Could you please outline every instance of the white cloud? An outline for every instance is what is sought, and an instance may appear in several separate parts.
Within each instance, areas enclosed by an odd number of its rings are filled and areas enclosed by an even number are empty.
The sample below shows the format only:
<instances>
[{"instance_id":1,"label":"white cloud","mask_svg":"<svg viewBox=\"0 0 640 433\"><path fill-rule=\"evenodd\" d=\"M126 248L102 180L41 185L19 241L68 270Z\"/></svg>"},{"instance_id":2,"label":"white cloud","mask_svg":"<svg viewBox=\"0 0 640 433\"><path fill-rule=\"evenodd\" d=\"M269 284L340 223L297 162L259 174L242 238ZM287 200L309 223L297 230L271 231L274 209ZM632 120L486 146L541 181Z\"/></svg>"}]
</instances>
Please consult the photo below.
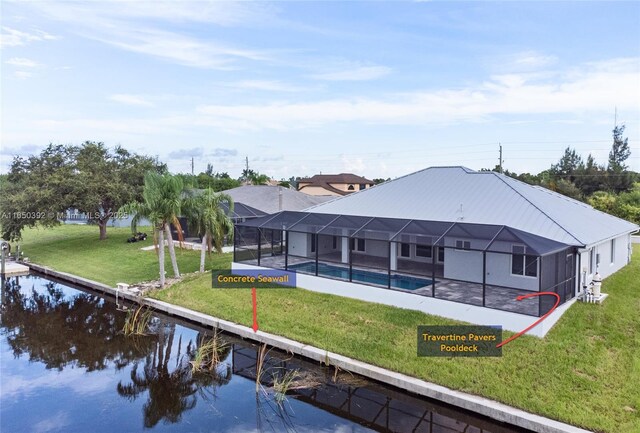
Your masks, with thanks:
<instances>
[{"instance_id":1,"label":"white cloud","mask_svg":"<svg viewBox=\"0 0 640 433\"><path fill-rule=\"evenodd\" d=\"M195 147L188 149L181 149L175 150L169 153L168 157L173 160L178 159L190 159L195 157L200 158L203 156L203 147Z\"/></svg>"},{"instance_id":2,"label":"white cloud","mask_svg":"<svg viewBox=\"0 0 640 433\"><path fill-rule=\"evenodd\" d=\"M54 414L38 422L33 425L33 433L46 433L52 431L60 431L71 424L70 415L66 412L59 411Z\"/></svg>"},{"instance_id":3,"label":"white cloud","mask_svg":"<svg viewBox=\"0 0 640 433\"><path fill-rule=\"evenodd\" d=\"M254 51L236 48L212 41L205 41L176 33L146 28L128 28L121 29L116 32L88 33L85 36L125 50L156 57L182 65L210 69L230 70L236 67L232 64L237 60L241 59L250 60L267 60L270 56L265 52Z\"/></svg>"},{"instance_id":4,"label":"white cloud","mask_svg":"<svg viewBox=\"0 0 640 433\"><path fill-rule=\"evenodd\" d=\"M266 5L256 5L247 3L206 1L190 2L119 2L117 6L110 2L37 2L27 3L35 12L43 14L52 19L66 23L69 31L125 50L156 57L178 64L194 67L225 70L234 69L233 63L238 60L264 60L270 57L270 53L236 47L214 40L195 37L185 31L178 32L165 30L168 26L158 25L157 21L162 21L178 23L189 22L209 23L223 26L232 25L247 25L252 22L260 22L271 16L273 8Z\"/></svg>"},{"instance_id":5,"label":"white cloud","mask_svg":"<svg viewBox=\"0 0 640 433\"><path fill-rule=\"evenodd\" d=\"M104 141L137 142L153 139L161 140L169 136L184 137L198 130L238 135L252 131L284 131L316 128L339 123L386 125L446 126L455 123L494 121L498 124L523 119L504 116L525 116L529 120L541 115L566 122L574 120L589 123L598 118L610 118L613 107L637 119L640 96L640 58L629 58L589 64L550 76L515 75L490 77L487 81L461 88L444 88L427 91L418 90L404 94L383 94L370 97L347 97L321 100L283 101L266 104L214 104L197 107L192 111L176 115L136 117L77 118L61 114L41 116L40 120L26 121L3 133L3 140L8 144L26 142L73 141L80 137L103 137Z\"/></svg>"},{"instance_id":6,"label":"white cloud","mask_svg":"<svg viewBox=\"0 0 640 433\"><path fill-rule=\"evenodd\" d=\"M545 67L553 64L557 62L557 57L550 55L546 55L539 53L535 51L527 51L516 54L511 60L512 65L519 68L534 69Z\"/></svg>"},{"instance_id":7,"label":"white cloud","mask_svg":"<svg viewBox=\"0 0 640 433\"><path fill-rule=\"evenodd\" d=\"M15 71L14 74L15 77L19 79L25 79L33 77L33 73L25 71Z\"/></svg>"},{"instance_id":8,"label":"white cloud","mask_svg":"<svg viewBox=\"0 0 640 433\"><path fill-rule=\"evenodd\" d=\"M40 66L38 63L32 60L25 58L21 58L15 57L10 59L5 62L5 63L13 66L29 68L34 68Z\"/></svg>"},{"instance_id":9,"label":"white cloud","mask_svg":"<svg viewBox=\"0 0 640 433\"><path fill-rule=\"evenodd\" d=\"M347 69L315 74L310 77L320 80L335 81L365 81L377 79L387 75L391 72L390 68L383 66L358 66Z\"/></svg>"},{"instance_id":10,"label":"white cloud","mask_svg":"<svg viewBox=\"0 0 640 433\"><path fill-rule=\"evenodd\" d=\"M4 26L2 28L3 32L0 36L0 46L5 47L23 46L31 42L33 42L58 39L58 37L40 30L34 30L30 33Z\"/></svg>"},{"instance_id":11,"label":"white cloud","mask_svg":"<svg viewBox=\"0 0 640 433\"><path fill-rule=\"evenodd\" d=\"M249 26L272 18L277 12L275 7L267 4L243 2L208 0L186 1L118 1L116 6L113 2L86 2L78 1L56 2L42 2L32 5L38 11L45 14L54 19L62 21L75 22L79 21L88 22L92 25L103 23L107 20L130 21L143 21L156 20L175 23L192 22L206 23L224 26L244 25Z\"/></svg>"},{"instance_id":12,"label":"white cloud","mask_svg":"<svg viewBox=\"0 0 640 433\"><path fill-rule=\"evenodd\" d=\"M342 169L344 172L348 172L355 173L362 172L365 168L366 165L361 157L349 156L343 154L342 156L341 154Z\"/></svg>"},{"instance_id":13,"label":"white cloud","mask_svg":"<svg viewBox=\"0 0 640 433\"><path fill-rule=\"evenodd\" d=\"M138 95L126 94L115 94L108 97L110 100L121 103L126 105L141 106L151 107L154 104Z\"/></svg>"},{"instance_id":14,"label":"white cloud","mask_svg":"<svg viewBox=\"0 0 640 433\"><path fill-rule=\"evenodd\" d=\"M336 122L357 122L391 124L443 124L466 121L479 122L498 115L537 114L561 114L578 116L582 113L608 111L613 107L637 111L640 97L640 58L627 58L588 64L562 73L552 79L523 74L512 74L495 76L482 83L464 88L416 92L379 98L346 98L306 102L280 102L263 105L204 105L197 110L204 117L196 121L216 125L226 125L231 128L284 130L318 126Z\"/></svg>"},{"instance_id":15,"label":"white cloud","mask_svg":"<svg viewBox=\"0 0 640 433\"><path fill-rule=\"evenodd\" d=\"M86 373L84 369L79 368L77 369L66 369L60 372L58 371L48 370L37 376L32 377L16 374L4 376L1 383L2 389L2 394L0 397L3 400L15 400L24 398L44 390L55 389L66 389L74 393L78 396L90 396L102 393L108 389L114 387L113 378L106 374L95 375L90 381L80 380Z\"/></svg>"},{"instance_id":16,"label":"white cloud","mask_svg":"<svg viewBox=\"0 0 640 433\"><path fill-rule=\"evenodd\" d=\"M3 146L0 150L0 155L14 156L15 155L21 155L23 156L33 154L40 150L40 146L32 144L27 144L21 146L13 147Z\"/></svg>"},{"instance_id":17,"label":"white cloud","mask_svg":"<svg viewBox=\"0 0 640 433\"><path fill-rule=\"evenodd\" d=\"M246 80L234 82L226 83L225 86L235 88L241 89L286 92L297 92L305 90L304 88L288 84L280 81L258 80Z\"/></svg>"}]
</instances>

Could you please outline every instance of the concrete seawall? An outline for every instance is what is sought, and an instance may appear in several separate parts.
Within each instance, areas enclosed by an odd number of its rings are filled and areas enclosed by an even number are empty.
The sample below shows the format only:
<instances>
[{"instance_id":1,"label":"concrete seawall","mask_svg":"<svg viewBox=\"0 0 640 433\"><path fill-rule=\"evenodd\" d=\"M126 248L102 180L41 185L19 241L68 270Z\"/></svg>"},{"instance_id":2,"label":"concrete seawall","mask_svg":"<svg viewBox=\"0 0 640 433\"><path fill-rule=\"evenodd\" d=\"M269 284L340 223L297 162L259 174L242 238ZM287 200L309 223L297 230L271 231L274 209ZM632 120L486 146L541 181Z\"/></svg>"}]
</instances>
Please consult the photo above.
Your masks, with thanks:
<instances>
[{"instance_id":1,"label":"concrete seawall","mask_svg":"<svg viewBox=\"0 0 640 433\"><path fill-rule=\"evenodd\" d=\"M477 413L502 422L541 433L586 433L586 430L517 409L492 400L454 390L376 366L279 336L260 331L254 333L251 328L158 300L142 297L135 294L113 288L107 285L35 264L29 264L30 268L35 272L113 296L140 303L161 312L195 322L199 324L224 331L259 343L263 343L321 363L325 363L410 392Z\"/></svg>"}]
</instances>

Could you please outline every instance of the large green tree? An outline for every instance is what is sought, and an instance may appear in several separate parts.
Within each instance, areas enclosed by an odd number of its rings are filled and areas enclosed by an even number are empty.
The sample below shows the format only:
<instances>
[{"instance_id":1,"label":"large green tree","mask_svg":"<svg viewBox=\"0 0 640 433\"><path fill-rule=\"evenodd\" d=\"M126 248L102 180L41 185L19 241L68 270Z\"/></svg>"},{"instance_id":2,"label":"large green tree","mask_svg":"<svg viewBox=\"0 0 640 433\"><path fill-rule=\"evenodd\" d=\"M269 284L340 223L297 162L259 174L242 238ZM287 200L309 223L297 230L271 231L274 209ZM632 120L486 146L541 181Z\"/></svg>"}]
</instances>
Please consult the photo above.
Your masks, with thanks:
<instances>
[{"instance_id":1,"label":"large green tree","mask_svg":"<svg viewBox=\"0 0 640 433\"><path fill-rule=\"evenodd\" d=\"M150 170L159 172L166 171L166 166L149 157L134 154L119 146L112 150L106 147L104 143L87 141L80 146L51 144L39 154L28 157L16 156L12 162L6 183L2 188L3 199L0 203L0 219L3 237L12 240L20 239L23 228L37 225L50 226L58 224L60 219L64 219L66 211L71 208L76 209L99 227L100 239L105 239L107 235L107 222L116 215L116 210L126 203L141 199L144 173Z\"/></svg>"},{"instance_id":2,"label":"large green tree","mask_svg":"<svg viewBox=\"0 0 640 433\"><path fill-rule=\"evenodd\" d=\"M78 181L75 206L78 210L86 215L99 226L101 240L106 238L107 222L115 216L118 209L125 204L141 198L144 180L144 174L149 171L162 172L167 168L149 157L132 154L120 146L111 151L102 143L91 142L87 141L78 150L76 158L76 177Z\"/></svg>"},{"instance_id":3,"label":"large green tree","mask_svg":"<svg viewBox=\"0 0 640 433\"><path fill-rule=\"evenodd\" d=\"M628 142L628 138L623 138L625 124L613 128L613 141L611 150L609 156L607 170L607 176L609 189L617 193L627 191L631 188L634 181L634 175L628 171L626 163L631 153Z\"/></svg>"},{"instance_id":4,"label":"large green tree","mask_svg":"<svg viewBox=\"0 0 640 433\"><path fill-rule=\"evenodd\" d=\"M604 167L597 164L591 154L589 154L586 163L577 172L575 178L575 184L580 190L585 197L588 197L597 191L602 191L607 189L607 173Z\"/></svg>"},{"instance_id":5,"label":"large green tree","mask_svg":"<svg viewBox=\"0 0 640 433\"><path fill-rule=\"evenodd\" d=\"M550 175L558 179L563 179L571 182L575 182L575 175L583 166L583 162L581 157L574 149L567 147L563 155L560 159L557 164L552 165L550 171Z\"/></svg>"},{"instance_id":6,"label":"large green tree","mask_svg":"<svg viewBox=\"0 0 640 433\"><path fill-rule=\"evenodd\" d=\"M613 132L613 141L612 148L609 154L608 165L608 170L613 171L623 171L627 169L626 161L631 154L628 143L628 138L623 138L624 131L626 126L623 124L614 128Z\"/></svg>"},{"instance_id":7,"label":"large green tree","mask_svg":"<svg viewBox=\"0 0 640 433\"><path fill-rule=\"evenodd\" d=\"M78 184L75 174L75 159L77 148L70 146L49 144L40 154L27 157L19 156L14 157L2 189L2 198L0 202L0 223L2 227L2 238L9 240L20 240L22 230L26 227L34 227L38 225L49 227L59 224L59 217L76 202Z\"/></svg>"},{"instance_id":8,"label":"large green tree","mask_svg":"<svg viewBox=\"0 0 640 433\"><path fill-rule=\"evenodd\" d=\"M209 164L206 171L197 175L197 188L204 189L210 188L217 192L235 188L242 184L239 180L231 178L227 172L213 172L213 167Z\"/></svg>"}]
</instances>

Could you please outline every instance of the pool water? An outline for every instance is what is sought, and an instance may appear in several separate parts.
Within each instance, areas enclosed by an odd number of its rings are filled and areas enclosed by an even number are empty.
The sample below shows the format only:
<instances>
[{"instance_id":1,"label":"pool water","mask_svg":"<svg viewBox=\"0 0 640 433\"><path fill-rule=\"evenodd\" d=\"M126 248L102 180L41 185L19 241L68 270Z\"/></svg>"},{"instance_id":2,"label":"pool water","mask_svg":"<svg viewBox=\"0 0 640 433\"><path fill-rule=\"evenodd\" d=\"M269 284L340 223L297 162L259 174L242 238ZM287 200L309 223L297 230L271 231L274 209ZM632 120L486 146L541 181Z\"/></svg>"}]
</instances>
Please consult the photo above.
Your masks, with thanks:
<instances>
[{"instance_id":1,"label":"pool water","mask_svg":"<svg viewBox=\"0 0 640 433\"><path fill-rule=\"evenodd\" d=\"M432 284L431 280L395 274L391 274L391 287L407 290L415 290ZM352 280L365 283L379 285L387 286L388 282L388 275L380 273L361 270L357 269L353 269L352 274ZM349 280L349 269L344 267L330 265L323 263L318 263L318 275ZM291 265L287 269L308 273L315 274L315 262L307 262L303 263Z\"/></svg>"}]
</instances>

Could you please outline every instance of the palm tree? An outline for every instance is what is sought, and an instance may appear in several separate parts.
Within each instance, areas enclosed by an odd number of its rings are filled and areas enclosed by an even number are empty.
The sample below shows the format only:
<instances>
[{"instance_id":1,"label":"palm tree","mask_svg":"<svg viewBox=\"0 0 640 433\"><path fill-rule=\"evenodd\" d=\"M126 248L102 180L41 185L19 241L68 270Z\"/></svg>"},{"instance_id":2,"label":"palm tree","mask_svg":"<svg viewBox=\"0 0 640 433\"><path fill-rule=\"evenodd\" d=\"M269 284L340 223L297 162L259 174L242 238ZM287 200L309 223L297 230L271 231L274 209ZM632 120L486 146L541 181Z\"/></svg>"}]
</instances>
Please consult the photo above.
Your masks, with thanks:
<instances>
[{"instance_id":1,"label":"palm tree","mask_svg":"<svg viewBox=\"0 0 640 433\"><path fill-rule=\"evenodd\" d=\"M144 176L143 201L129 203L121 208L120 212L133 215L131 226L133 232L137 233L137 225L143 219L148 219L154 227L154 244L160 247L158 251L160 274L160 284L163 288L165 283L164 258L164 238L166 234L170 257L175 277L180 278L170 227L173 223L178 233L179 240L182 241L182 230L178 218L181 210L183 187L183 182L180 177L169 174L160 174L153 172L149 172Z\"/></svg>"},{"instance_id":2,"label":"palm tree","mask_svg":"<svg viewBox=\"0 0 640 433\"><path fill-rule=\"evenodd\" d=\"M210 187L201 194L187 198L185 202L184 210L187 216L188 225L192 231L197 233L202 237L200 267L200 272L204 272L205 258L205 250L210 253L214 247L220 254L226 234L232 239L233 235L233 223L222 204L227 203L229 215L233 213L233 199L227 194L214 192Z\"/></svg>"}]
</instances>

